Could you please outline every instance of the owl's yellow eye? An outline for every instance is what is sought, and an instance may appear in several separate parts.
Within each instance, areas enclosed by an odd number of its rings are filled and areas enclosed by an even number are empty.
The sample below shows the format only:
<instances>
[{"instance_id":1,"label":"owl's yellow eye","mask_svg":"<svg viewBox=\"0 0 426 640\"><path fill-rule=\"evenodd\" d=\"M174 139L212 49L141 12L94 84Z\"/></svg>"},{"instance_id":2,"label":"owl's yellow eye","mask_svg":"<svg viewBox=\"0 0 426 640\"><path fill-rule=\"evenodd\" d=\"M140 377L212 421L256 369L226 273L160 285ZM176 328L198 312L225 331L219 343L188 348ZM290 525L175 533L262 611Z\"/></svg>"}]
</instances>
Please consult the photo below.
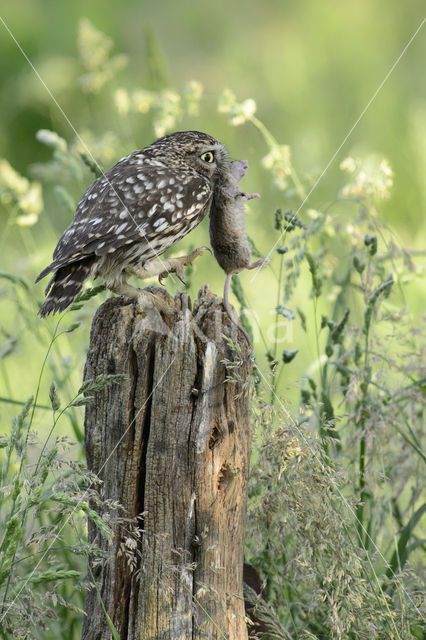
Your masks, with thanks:
<instances>
[{"instance_id":1,"label":"owl's yellow eye","mask_svg":"<svg viewBox=\"0 0 426 640\"><path fill-rule=\"evenodd\" d=\"M214 155L213 152L204 152L200 157L202 160L208 163L213 163L214 159Z\"/></svg>"}]
</instances>

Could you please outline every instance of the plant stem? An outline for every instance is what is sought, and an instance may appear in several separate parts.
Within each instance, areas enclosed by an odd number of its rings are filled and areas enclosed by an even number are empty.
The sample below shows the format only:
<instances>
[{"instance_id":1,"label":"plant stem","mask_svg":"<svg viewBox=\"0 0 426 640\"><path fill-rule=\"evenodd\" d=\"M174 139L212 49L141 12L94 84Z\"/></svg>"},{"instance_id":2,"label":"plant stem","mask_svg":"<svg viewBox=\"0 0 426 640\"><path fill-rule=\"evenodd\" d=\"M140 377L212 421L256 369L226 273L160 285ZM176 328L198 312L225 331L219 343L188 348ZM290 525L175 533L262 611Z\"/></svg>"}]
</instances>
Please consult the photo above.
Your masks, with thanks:
<instances>
[{"instance_id":1,"label":"plant stem","mask_svg":"<svg viewBox=\"0 0 426 640\"><path fill-rule=\"evenodd\" d=\"M271 133L266 127L257 117L253 115L250 119L252 123L259 131L263 136L267 144L271 150L280 146L278 142ZM291 162L289 164L290 171L290 175L299 197L304 202L307 196L307 195L305 190Z\"/></svg>"}]
</instances>

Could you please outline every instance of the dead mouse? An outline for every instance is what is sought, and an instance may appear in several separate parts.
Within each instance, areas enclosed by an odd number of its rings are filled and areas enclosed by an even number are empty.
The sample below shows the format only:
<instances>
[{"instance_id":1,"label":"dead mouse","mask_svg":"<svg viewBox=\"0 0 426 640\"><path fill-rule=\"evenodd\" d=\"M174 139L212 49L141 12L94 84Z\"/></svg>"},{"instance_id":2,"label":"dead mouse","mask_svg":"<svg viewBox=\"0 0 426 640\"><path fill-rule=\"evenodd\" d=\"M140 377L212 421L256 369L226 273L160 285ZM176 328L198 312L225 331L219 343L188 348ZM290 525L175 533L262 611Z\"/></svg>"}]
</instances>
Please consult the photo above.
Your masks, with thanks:
<instances>
[{"instance_id":1,"label":"dead mouse","mask_svg":"<svg viewBox=\"0 0 426 640\"><path fill-rule=\"evenodd\" d=\"M226 274L223 299L225 309L233 323L237 325L251 346L250 337L235 317L229 303L229 289L232 275L246 269L253 269L269 263L269 258L260 259L251 264L251 252L245 227L245 201L260 197L257 193L251 194L241 191L239 183L246 173L248 168L248 162L244 160L231 162L229 171L221 182L217 184L214 192L210 215L210 239L215 258Z\"/></svg>"}]
</instances>

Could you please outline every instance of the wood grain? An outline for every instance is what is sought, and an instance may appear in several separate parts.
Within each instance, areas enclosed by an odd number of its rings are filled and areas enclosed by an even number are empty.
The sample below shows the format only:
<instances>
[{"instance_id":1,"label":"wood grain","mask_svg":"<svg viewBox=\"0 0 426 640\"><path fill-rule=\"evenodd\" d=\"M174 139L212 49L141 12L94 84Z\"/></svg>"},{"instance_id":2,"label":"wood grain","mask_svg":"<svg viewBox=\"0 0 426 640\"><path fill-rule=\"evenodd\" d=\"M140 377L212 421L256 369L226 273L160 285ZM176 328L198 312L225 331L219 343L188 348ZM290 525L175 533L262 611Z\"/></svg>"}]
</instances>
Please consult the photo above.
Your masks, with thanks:
<instances>
[{"instance_id":1,"label":"wood grain","mask_svg":"<svg viewBox=\"0 0 426 640\"><path fill-rule=\"evenodd\" d=\"M243 557L250 447L250 430L248 389L252 365L246 340L223 311L222 302L205 287L201 291L192 311L187 294L178 294L174 300L163 292L153 290L154 297L172 310L165 317L152 307L139 308L121 298L110 299L100 307L93 321L85 372L85 381L103 374L126 373L128 380L96 392L94 401L86 407L85 438L88 468L101 478L102 499L113 501L118 505L93 506L106 519L112 519L114 534L112 544L103 539L94 523L89 521L89 540L106 551L107 561L90 563L98 588L87 593L83 640L105 640L112 637L99 597L123 640L245 640L247 636L242 585ZM140 536L133 558L135 565L131 569L123 550L127 525L118 518L124 516L137 519ZM236 353L223 338L223 333L239 343L241 351Z\"/></svg>"}]
</instances>

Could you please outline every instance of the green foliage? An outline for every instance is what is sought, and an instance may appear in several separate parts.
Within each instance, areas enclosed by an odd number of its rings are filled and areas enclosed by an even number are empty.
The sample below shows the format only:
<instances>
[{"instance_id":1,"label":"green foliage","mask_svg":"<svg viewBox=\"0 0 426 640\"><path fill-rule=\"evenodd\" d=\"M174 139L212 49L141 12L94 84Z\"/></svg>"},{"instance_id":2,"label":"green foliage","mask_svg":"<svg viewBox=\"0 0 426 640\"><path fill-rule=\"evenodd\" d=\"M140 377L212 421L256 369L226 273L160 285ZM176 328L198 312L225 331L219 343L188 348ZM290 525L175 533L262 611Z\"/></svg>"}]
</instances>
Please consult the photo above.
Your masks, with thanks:
<instances>
[{"instance_id":1,"label":"green foliage","mask_svg":"<svg viewBox=\"0 0 426 640\"><path fill-rule=\"evenodd\" d=\"M418 274L414 262L405 260L408 252L393 245L379 218L377 207L384 195L369 176L363 176L368 188L357 191L358 215L354 218L352 197L336 200L341 216L331 219L330 214L311 210L309 225L287 224L279 209L274 212L274 229L288 241L288 251L278 254L280 280L277 285L276 323L281 316L292 324L297 316L290 309L302 276L305 257L312 284L312 303L297 309L302 331L316 335L316 357L303 374L298 407L289 409L278 393L282 369L289 366L298 350L285 349L278 359L282 328L276 330L274 344L269 344L265 356L270 368L269 376L264 375L254 410L258 425L250 492L247 542L250 561L266 579L265 595L270 604L258 599L258 616L268 624L273 638L396 638L401 639L417 638L424 618L421 572L426 547L420 526L426 507L420 493L425 484L422 424L425 400L423 388L425 341L417 323L407 312L401 283ZM351 209L353 222L348 224L345 209ZM278 622L271 614L271 606L278 615ZM237 298L245 302L243 289Z\"/></svg>"}]
</instances>

